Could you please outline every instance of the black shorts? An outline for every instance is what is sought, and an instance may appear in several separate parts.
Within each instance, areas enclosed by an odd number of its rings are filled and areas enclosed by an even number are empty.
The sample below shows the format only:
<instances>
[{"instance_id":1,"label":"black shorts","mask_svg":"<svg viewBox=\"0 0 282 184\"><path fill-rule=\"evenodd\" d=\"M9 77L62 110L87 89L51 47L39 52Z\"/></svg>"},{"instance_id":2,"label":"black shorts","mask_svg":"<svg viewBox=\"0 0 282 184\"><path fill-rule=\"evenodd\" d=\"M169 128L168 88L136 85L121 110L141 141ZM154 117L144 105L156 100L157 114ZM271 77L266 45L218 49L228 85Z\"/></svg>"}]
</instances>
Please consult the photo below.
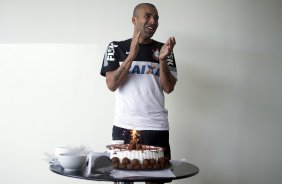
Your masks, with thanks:
<instances>
[{"instance_id":1,"label":"black shorts","mask_svg":"<svg viewBox=\"0 0 282 184\"><path fill-rule=\"evenodd\" d=\"M151 130L140 130L142 131L138 131L140 135L139 136L139 143L142 144L147 145L156 146L164 148L164 155L170 159L171 159L171 154L169 140L169 131L167 130L163 131ZM126 129L115 126L113 126L112 135L112 140L124 140L124 143L127 144L130 142L131 136L131 130Z\"/></svg>"}]
</instances>

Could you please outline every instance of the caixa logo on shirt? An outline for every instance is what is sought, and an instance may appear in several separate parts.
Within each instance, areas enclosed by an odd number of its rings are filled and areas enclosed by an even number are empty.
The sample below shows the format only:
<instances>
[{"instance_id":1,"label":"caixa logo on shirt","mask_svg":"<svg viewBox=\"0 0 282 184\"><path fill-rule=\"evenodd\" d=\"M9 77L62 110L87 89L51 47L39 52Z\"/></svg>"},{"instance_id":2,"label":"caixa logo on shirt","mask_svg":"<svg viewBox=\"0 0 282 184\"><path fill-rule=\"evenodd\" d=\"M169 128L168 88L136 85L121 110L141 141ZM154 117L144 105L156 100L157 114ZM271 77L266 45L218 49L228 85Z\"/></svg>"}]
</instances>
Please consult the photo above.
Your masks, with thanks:
<instances>
[{"instance_id":1,"label":"caixa logo on shirt","mask_svg":"<svg viewBox=\"0 0 282 184\"><path fill-rule=\"evenodd\" d=\"M107 55L107 61L114 61L115 60L114 55L115 51L114 48L117 47L118 47L118 45L114 45L113 42L109 44L111 45L108 46Z\"/></svg>"},{"instance_id":2,"label":"caixa logo on shirt","mask_svg":"<svg viewBox=\"0 0 282 184\"><path fill-rule=\"evenodd\" d=\"M135 64L137 65L132 65L131 69L129 70L129 74L152 74L156 76L159 76L159 68L157 66L145 65L139 65Z\"/></svg>"}]
</instances>

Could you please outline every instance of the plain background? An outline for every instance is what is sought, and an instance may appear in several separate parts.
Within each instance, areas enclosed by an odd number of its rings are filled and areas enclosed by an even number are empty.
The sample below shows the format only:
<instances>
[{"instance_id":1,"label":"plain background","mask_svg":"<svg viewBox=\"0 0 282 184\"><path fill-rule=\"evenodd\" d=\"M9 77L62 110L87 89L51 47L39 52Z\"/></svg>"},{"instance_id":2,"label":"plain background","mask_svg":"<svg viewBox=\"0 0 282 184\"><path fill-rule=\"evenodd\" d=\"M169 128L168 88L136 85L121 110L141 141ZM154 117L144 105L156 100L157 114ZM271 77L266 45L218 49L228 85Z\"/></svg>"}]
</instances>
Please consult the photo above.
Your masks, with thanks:
<instances>
[{"instance_id":1,"label":"plain background","mask_svg":"<svg viewBox=\"0 0 282 184\"><path fill-rule=\"evenodd\" d=\"M192 178L172 181L177 184L191 183L196 184L282 184L282 122L282 53L282 1L278 0L161 0L151 1L158 7L160 18L160 25L153 39L165 42L169 36L176 36L177 43L174 50L178 69L178 81L174 92L166 96L166 106L169 112L172 155L173 159L184 159L200 167L200 173ZM60 176L49 171L44 152L52 153L56 146L74 145L73 146L85 145L96 151L105 151L105 145L110 143L115 100L114 94L107 89L104 78L99 75L102 60L107 44L113 40L123 40L131 37L133 30L131 22L132 10L141 1L125 0L24 0L0 0L0 156L0 184L39 184L59 183L63 184L104 183L76 179Z\"/></svg>"}]
</instances>

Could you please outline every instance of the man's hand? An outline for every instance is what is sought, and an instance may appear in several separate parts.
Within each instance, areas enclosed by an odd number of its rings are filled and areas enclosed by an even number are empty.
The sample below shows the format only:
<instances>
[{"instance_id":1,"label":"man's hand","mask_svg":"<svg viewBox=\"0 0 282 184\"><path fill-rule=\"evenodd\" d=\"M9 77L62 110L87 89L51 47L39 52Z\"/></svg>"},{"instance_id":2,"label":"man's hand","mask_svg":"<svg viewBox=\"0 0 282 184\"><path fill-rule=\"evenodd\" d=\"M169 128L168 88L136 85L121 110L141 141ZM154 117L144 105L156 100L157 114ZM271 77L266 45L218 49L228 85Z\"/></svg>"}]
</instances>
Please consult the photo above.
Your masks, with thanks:
<instances>
[{"instance_id":1,"label":"man's hand","mask_svg":"<svg viewBox=\"0 0 282 184\"><path fill-rule=\"evenodd\" d=\"M175 43L176 45L175 39L174 37L170 37L162 47L160 51L159 59L160 65L160 82L163 89L166 93L169 93L173 91L176 83L176 78L171 74L167 64L167 57L173 50Z\"/></svg>"},{"instance_id":2,"label":"man's hand","mask_svg":"<svg viewBox=\"0 0 282 184\"><path fill-rule=\"evenodd\" d=\"M133 60L137 57L138 52L139 48L139 43L138 43L140 36L140 31L138 32L134 32L134 35L133 35L130 47L130 51L128 57L128 59Z\"/></svg>"},{"instance_id":3,"label":"man's hand","mask_svg":"<svg viewBox=\"0 0 282 184\"><path fill-rule=\"evenodd\" d=\"M174 37L169 37L165 44L162 47L160 51L159 60L162 61L166 61L167 57L172 51L176 42Z\"/></svg>"},{"instance_id":4,"label":"man's hand","mask_svg":"<svg viewBox=\"0 0 282 184\"><path fill-rule=\"evenodd\" d=\"M140 36L140 32L134 32L134 34L131 42L129 54L127 58L125 60L120 66L120 67L113 71L110 71L106 72L106 82L108 87L111 91L115 91L125 80L128 74L128 72L134 59L135 59L138 53L139 48L139 44L138 41Z\"/></svg>"}]
</instances>

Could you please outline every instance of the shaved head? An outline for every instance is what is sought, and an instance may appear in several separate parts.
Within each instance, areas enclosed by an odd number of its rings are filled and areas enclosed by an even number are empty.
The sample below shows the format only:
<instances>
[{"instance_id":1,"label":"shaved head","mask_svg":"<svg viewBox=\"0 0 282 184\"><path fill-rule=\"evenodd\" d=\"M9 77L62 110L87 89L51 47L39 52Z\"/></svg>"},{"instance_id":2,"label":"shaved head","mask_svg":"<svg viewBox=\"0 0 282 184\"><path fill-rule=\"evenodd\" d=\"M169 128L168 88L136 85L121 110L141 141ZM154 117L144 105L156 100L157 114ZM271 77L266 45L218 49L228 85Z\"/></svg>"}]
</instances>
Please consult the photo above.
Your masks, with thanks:
<instances>
[{"instance_id":1,"label":"shaved head","mask_svg":"<svg viewBox=\"0 0 282 184\"><path fill-rule=\"evenodd\" d=\"M145 6L149 6L155 9L157 8L152 4L150 3L140 3L142 4L138 4L134 9L133 14L134 17L137 17L138 10L143 7Z\"/></svg>"}]
</instances>

